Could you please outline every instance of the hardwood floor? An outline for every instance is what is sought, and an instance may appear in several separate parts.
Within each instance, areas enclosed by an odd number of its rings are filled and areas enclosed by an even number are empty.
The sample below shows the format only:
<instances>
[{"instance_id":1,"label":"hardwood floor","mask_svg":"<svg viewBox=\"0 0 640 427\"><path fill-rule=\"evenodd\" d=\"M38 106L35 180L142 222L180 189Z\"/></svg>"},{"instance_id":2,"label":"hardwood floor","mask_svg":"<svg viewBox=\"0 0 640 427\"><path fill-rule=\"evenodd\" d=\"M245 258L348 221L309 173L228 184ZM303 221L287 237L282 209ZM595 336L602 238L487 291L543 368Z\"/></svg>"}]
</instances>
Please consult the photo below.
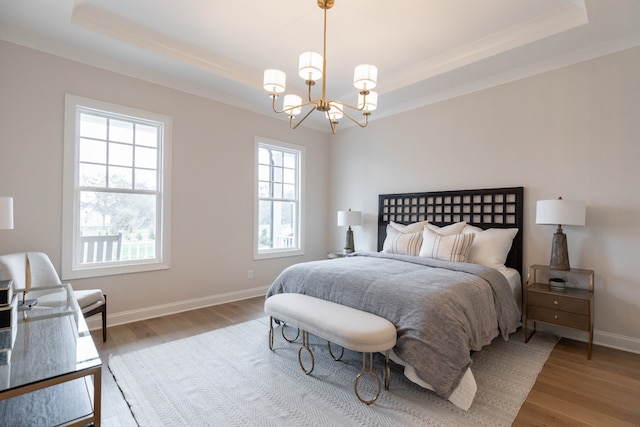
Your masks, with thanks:
<instances>
[{"instance_id":1,"label":"hardwood floor","mask_svg":"<svg viewBox=\"0 0 640 427\"><path fill-rule=\"evenodd\" d=\"M585 343L562 339L556 346L544 367L513 425L518 427L533 426L640 426L640 354L629 353L594 345L592 359L587 361ZM135 422L121 393L108 368L108 355L122 353L149 346L186 337L264 316L263 307L264 297L250 299L108 328L107 342L103 343L99 329L92 333L103 361L102 422L104 426L136 426Z\"/></svg>"},{"instance_id":2,"label":"hardwood floor","mask_svg":"<svg viewBox=\"0 0 640 427\"><path fill-rule=\"evenodd\" d=\"M586 354L587 344L563 338L553 350L513 425L518 426L607 426L640 426L640 354L636 354L594 345L592 359L588 360Z\"/></svg>"}]
</instances>

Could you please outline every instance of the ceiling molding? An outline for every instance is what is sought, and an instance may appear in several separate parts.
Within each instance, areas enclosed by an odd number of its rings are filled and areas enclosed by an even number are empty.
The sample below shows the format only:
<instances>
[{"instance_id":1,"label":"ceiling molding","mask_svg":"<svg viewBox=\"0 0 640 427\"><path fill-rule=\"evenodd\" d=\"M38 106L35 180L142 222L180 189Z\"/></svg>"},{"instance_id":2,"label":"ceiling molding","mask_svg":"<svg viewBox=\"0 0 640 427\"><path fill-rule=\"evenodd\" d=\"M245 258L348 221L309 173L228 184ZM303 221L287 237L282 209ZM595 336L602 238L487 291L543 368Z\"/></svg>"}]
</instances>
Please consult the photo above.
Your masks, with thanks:
<instances>
[{"instance_id":1,"label":"ceiling molding","mask_svg":"<svg viewBox=\"0 0 640 427\"><path fill-rule=\"evenodd\" d=\"M262 88L257 83L262 77L261 72L218 56L204 49L199 48L189 43L184 43L153 30L144 27L132 21L88 3L82 3L73 8L71 22L94 32L122 42L195 67L243 84Z\"/></svg>"},{"instance_id":2,"label":"ceiling molding","mask_svg":"<svg viewBox=\"0 0 640 427\"><path fill-rule=\"evenodd\" d=\"M556 57L550 58L520 67L482 79L436 92L432 92L425 96L414 98L407 102L398 103L392 111L385 111L375 117L378 118L388 117L448 100L513 82L567 67L628 49L640 46L640 31L620 38Z\"/></svg>"},{"instance_id":3,"label":"ceiling molding","mask_svg":"<svg viewBox=\"0 0 640 427\"><path fill-rule=\"evenodd\" d=\"M379 108L370 116L371 121L535 75L640 45L640 0L617 0L613 3L597 0L489 0L480 3L463 0L407 0L388 8L370 8L366 0L345 0L333 22L332 39L341 43L329 51L327 89L331 98L350 100L355 94L351 86L354 61L374 63L379 68ZM275 8L263 2L239 0L222 5L216 2L183 2L171 0L24 0L0 2L0 39L110 71L206 98L277 119L262 83L262 69L280 65L290 75L287 85L290 92L306 93L306 88L297 76L295 54L316 47L320 41L316 25L318 10L314 0L282 0L282 7ZM330 132L323 114L313 113L302 126ZM338 128L349 127L348 120L342 120Z\"/></svg>"},{"instance_id":4,"label":"ceiling molding","mask_svg":"<svg viewBox=\"0 0 640 427\"><path fill-rule=\"evenodd\" d=\"M417 63L404 71L396 75L393 81L385 83L384 89L380 93L390 92L415 83L499 54L577 27L589 23L585 6L583 0L575 0L573 3L492 34L439 55Z\"/></svg>"}]
</instances>

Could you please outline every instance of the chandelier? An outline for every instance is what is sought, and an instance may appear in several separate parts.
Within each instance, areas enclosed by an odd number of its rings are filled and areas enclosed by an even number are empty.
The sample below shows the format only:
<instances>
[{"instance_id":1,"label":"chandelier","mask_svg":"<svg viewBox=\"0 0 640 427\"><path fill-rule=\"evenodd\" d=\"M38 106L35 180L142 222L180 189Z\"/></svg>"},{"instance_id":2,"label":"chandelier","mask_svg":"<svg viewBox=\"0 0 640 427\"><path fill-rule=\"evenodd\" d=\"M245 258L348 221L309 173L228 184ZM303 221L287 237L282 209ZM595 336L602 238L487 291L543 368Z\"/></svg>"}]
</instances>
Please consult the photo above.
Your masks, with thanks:
<instances>
[{"instance_id":1,"label":"chandelier","mask_svg":"<svg viewBox=\"0 0 640 427\"><path fill-rule=\"evenodd\" d=\"M267 69L264 73L263 87L272 99L272 107L275 113L285 113L289 115L290 128L295 129L315 110L324 112L330 124L332 133L336 133L336 126L341 118L345 116L361 127L366 127L371 112L377 108L377 93L370 90L376 87L377 79L377 67L369 64L356 65L354 72L354 87L359 90L357 103L356 107L337 100L326 100L326 66L327 10L333 7L335 0L317 0L318 6L324 10L324 35L323 56L315 52L305 52L299 56L299 75L308 87L308 101L303 102L300 96L293 94L284 95L282 110L277 110L276 101L280 93L285 92L286 82L286 73L277 69ZM321 97L312 100L312 87L322 78ZM361 123L347 111L361 112L365 119ZM303 117L296 123L294 123L296 117L305 107L310 107Z\"/></svg>"}]
</instances>

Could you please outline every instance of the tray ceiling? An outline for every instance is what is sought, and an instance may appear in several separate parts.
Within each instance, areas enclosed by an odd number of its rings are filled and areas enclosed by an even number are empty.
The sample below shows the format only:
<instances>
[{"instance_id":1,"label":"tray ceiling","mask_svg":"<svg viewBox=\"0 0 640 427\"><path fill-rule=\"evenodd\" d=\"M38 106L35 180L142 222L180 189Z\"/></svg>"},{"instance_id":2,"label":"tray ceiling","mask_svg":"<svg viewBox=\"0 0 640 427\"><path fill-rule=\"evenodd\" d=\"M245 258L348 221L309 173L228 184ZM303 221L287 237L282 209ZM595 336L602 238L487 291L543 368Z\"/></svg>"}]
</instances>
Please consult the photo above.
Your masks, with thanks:
<instances>
[{"instance_id":1,"label":"tray ceiling","mask_svg":"<svg viewBox=\"0 0 640 427\"><path fill-rule=\"evenodd\" d=\"M327 17L327 96L355 104L357 94L352 84L354 66L363 63L375 64L379 70L378 80L379 106L372 116L372 120L596 57L640 44L640 2L636 0L617 0L613 2L598 0L404 0L398 3L369 0L336 0ZM256 112L277 117L272 111L267 93L262 88L262 73L265 68L279 68L287 73L287 91L303 95L307 92L297 73L298 54L311 50L322 52L322 11L313 0L282 0L269 2L250 0L217 1L137 0L0 0L0 39L182 90ZM323 115L315 112L303 125L326 131L331 131Z\"/></svg>"}]
</instances>

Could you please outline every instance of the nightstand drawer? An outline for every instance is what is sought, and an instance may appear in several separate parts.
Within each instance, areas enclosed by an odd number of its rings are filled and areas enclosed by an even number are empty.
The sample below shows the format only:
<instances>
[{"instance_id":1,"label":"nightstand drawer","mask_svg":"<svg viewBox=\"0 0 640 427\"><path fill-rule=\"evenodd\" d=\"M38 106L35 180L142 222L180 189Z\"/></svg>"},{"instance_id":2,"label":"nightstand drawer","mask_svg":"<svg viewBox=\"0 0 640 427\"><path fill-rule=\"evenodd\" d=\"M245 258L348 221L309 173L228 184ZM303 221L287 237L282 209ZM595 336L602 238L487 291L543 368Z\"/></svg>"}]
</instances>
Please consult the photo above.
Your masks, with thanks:
<instances>
[{"instance_id":1,"label":"nightstand drawer","mask_svg":"<svg viewBox=\"0 0 640 427\"><path fill-rule=\"evenodd\" d=\"M527 317L531 320L536 320L577 329L588 330L590 329L590 318L588 313L583 315L565 311L532 305L527 306Z\"/></svg>"},{"instance_id":2,"label":"nightstand drawer","mask_svg":"<svg viewBox=\"0 0 640 427\"><path fill-rule=\"evenodd\" d=\"M588 342L587 357L591 359L593 337L594 315L593 311L594 303L594 271L586 269L555 270L546 265L530 265L524 294L523 319L524 334L526 343L535 332L537 322L552 324L559 327L565 327L582 330L588 332ZM558 291L552 288L549 283L551 278L559 278L566 281L564 290ZM529 334L529 322L533 320L533 332ZM588 279L588 287L585 285Z\"/></svg>"},{"instance_id":3,"label":"nightstand drawer","mask_svg":"<svg viewBox=\"0 0 640 427\"><path fill-rule=\"evenodd\" d=\"M590 304L589 300L575 298L552 294L545 294L530 292L527 295L528 304L535 306L544 307L557 311L557 310L561 311L574 313L588 316L590 312Z\"/></svg>"}]
</instances>

